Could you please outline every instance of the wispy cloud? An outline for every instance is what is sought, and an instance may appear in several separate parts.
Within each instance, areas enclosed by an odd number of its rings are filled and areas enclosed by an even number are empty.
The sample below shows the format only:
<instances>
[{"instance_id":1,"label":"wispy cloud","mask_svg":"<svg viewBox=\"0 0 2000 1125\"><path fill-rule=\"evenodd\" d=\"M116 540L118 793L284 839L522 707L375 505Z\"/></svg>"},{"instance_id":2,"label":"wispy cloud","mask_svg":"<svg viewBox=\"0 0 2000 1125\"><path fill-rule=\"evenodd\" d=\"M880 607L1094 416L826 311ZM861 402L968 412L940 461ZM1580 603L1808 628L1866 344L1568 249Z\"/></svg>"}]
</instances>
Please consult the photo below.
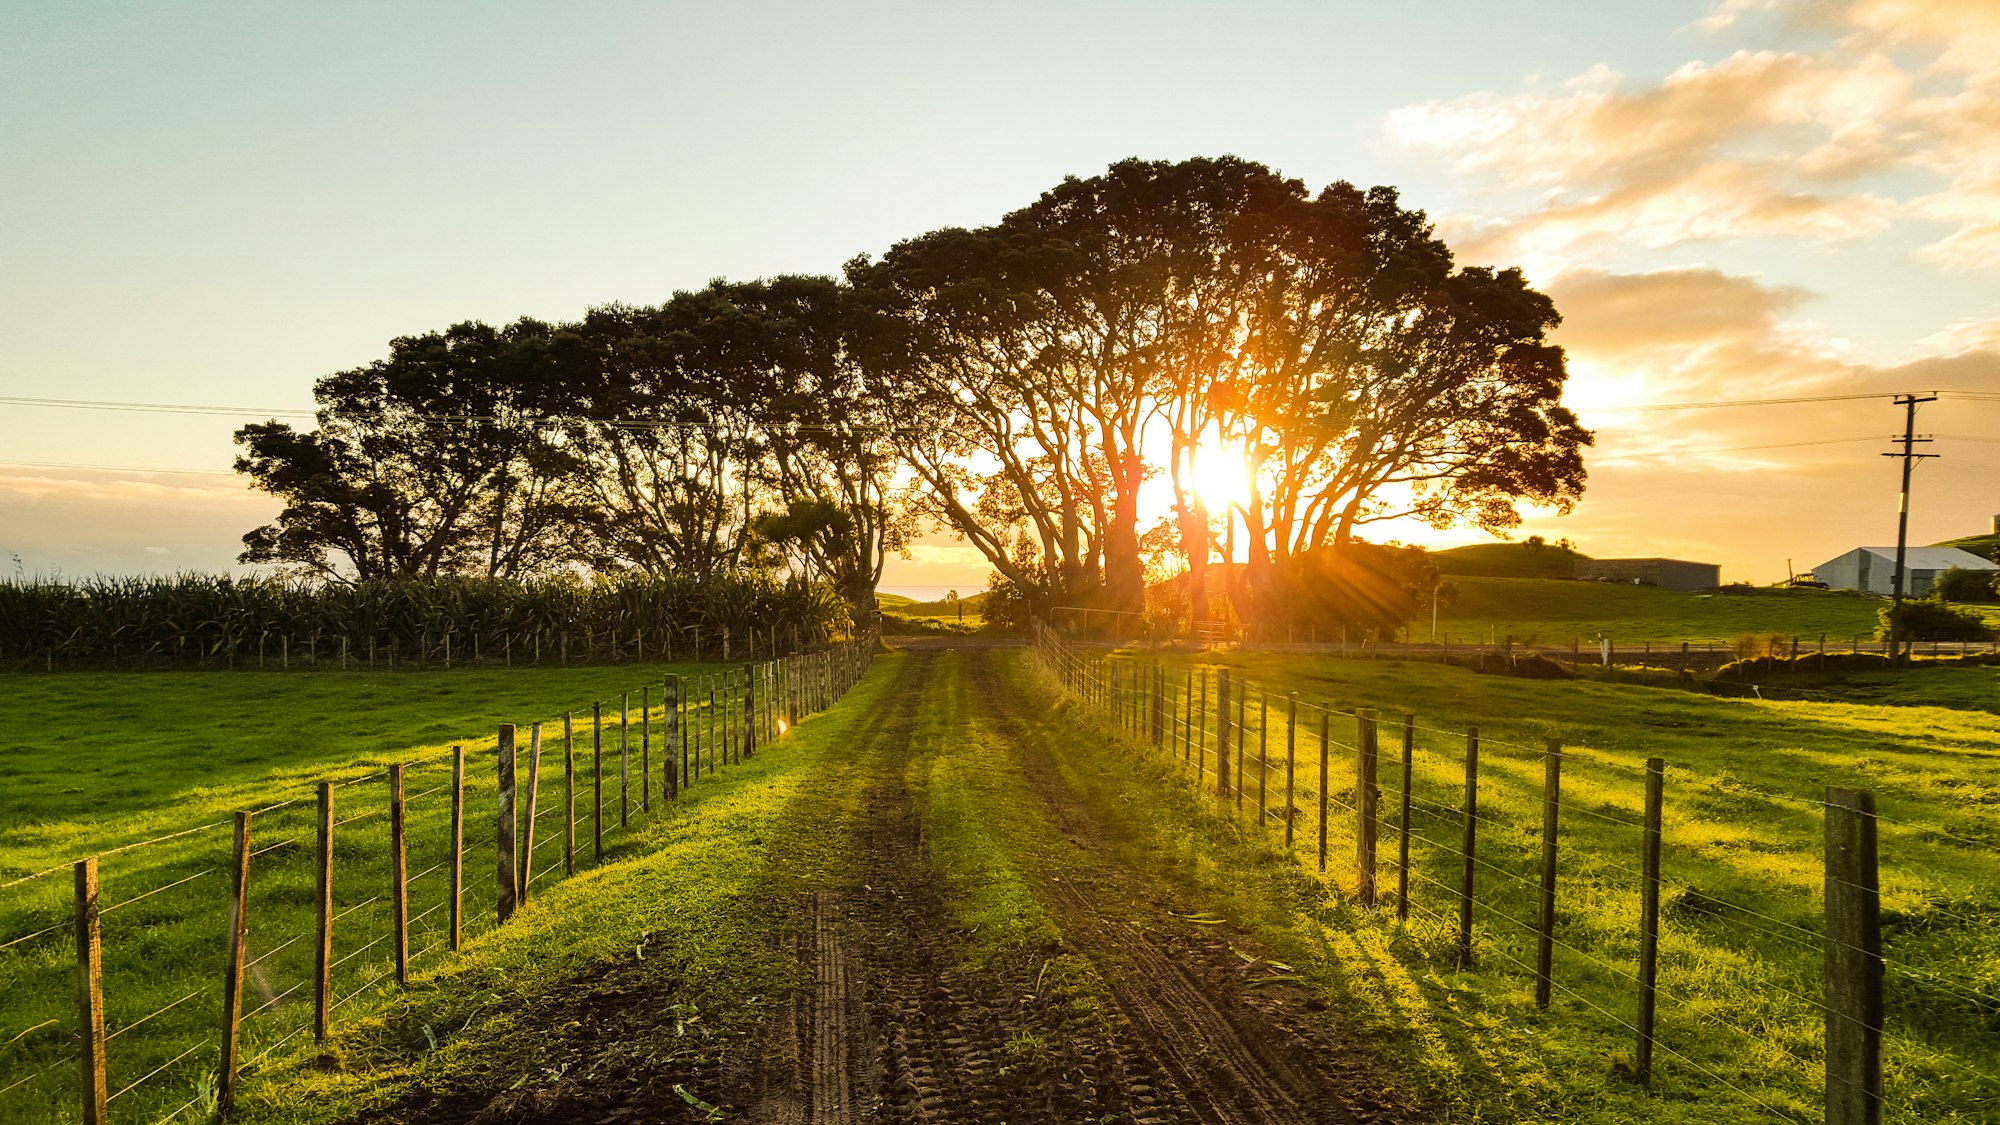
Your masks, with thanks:
<instances>
[{"instance_id":1,"label":"wispy cloud","mask_svg":"<svg viewBox=\"0 0 2000 1125\"><path fill-rule=\"evenodd\" d=\"M1868 0L1842 5L1733 0L1717 7L1702 27L1722 34L1752 10L1775 10L1835 35L1822 46L1796 50L1739 50L1716 62L1690 61L1654 84L1635 83L1605 66L1594 67L1559 85L1506 93L1483 92L1404 107L1388 115L1384 135L1399 150L1440 159L1497 200L1492 214L1459 216L1447 222L1472 257L1525 261L1545 276L1616 244L1656 249L1682 242L1772 237L1839 247L1907 222L1932 225L1921 253L1939 267L1956 270L2000 267L2000 5L1892 0Z\"/></svg>"}]
</instances>

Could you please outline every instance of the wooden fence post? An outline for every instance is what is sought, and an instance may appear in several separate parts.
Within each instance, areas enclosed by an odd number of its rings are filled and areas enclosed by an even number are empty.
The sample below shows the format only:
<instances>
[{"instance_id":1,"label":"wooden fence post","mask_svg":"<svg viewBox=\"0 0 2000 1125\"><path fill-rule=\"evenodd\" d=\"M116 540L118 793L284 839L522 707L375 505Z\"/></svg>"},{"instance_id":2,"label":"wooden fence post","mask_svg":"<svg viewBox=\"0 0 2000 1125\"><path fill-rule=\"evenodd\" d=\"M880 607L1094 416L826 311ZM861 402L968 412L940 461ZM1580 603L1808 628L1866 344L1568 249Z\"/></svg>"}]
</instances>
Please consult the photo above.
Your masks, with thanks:
<instances>
[{"instance_id":1,"label":"wooden fence post","mask_svg":"<svg viewBox=\"0 0 2000 1125\"><path fill-rule=\"evenodd\" d=\"M399 986L407 986L409 953L408 926L407 876L403 764L397 763L389 767L390 798L392 941L392 954L396 981Z\"/></svg>"},{"instance_id":2,"label":"wooden fence post","mask_svg":"<svg viewBox=\"0 0 2000 1125\"><path fill-rule=\"evenodd\" d=\"M1376 904L1376 884L1379 790L1377 786L1378 772L1377 712L1364 709L1357 711L1356 790L1357 899L1364 908L1373 909Z\"/></svg>"},{"instance_id":3,"label":"wooden fence post","mask_svg":"<svg viewBox=\"0 0 2000 1125\"><path fill-rule=\"evenodd\" d=\"M1319 759L1317 797L1318 838L1317 843L1318 870L1323 876L1327 869L1329 845L1328 840L1328 819L1329 797L1328 790L1330 755L1330 708L1322 706L1319 733Z\"/></svg>"},{"instance_id":4,"label":"wooden fence post","mask_svg":"<svg viewBox=\"0 0 2000 1125\"><path fill-rule=\"evenodd\" d=\"M1217 675L1218 719L1217 736L1217 799L1227 800L1230 794L1231 784L1228 749L1229 737L1228 717L1229 713L1230 677L1228 669L1220 669Z\"/></svg>"},{"instance_id":5,"label":"wooden fence post","mask_svg":"<svg viewBox=\"0 0 2000 1125\"><path fill-rule=\"evenodd\" d=\"M629 827L629 693L621 693L619 752L619 782L620 828Z\"/></svg>"},{"instance_id":6,"label":"wooden fence post","mask_svg":"<svg viewBox=\"0 0 2000 1125\"><path fill-rule=\"evenodd\" d=\"M450 949L455 952L461 948L463 932L462 903L463 899L464 749L462 745L453 745L453 754L451 808L448 917Z\"/></svg>"},{"instance_id":7,"label":"wooden fence post","mask_svg":"<svg viewBox=\"0 0 2000 1125\"><path fill-rule=\"evenodd\" d=\"M756 665L746 663L742 669L742 709L741 718L742 740L740 757L749 758L754 756L757 743L756 704Z\"/></svg>"},{"instance_id":8,"label":"wooden fence post","mask_svg":"<svg viewBox=\"0 0 2000 1125\"><path fill-rule=\"evenodd\" d=\"M249 875L251 812L237 812L234 818L234 850L231 868L231 900L228 920L229 930L224 982L224 1003L220 1069L217 1094L217 1112L226 1116L234 1108L239 1060L239 1041L242 1016L242 989L247 947L247 887Z\"/></svg>"},{"instance_id":9,"label":"wooden fence post","mask_svg":"<svg viewBox=\"0 0 2000 1125\"><path fill-rule=\"evenodd\" d=\"M564 854L565 878L575 874L575 773L573 727L573 713L566 711L563 716L564 822Z\"/></svg>"},{"instance_id":10,"label":"wooden fence post","mask_svg":"<svg viewBox=\"0 0 2000 1125\"><path fill-rule=\"evenodd\" d=\"M1260 828L1268 821L1268 777L1269 773L1268 750L1268 721L1269 717L1268 694L1260 690L1259 694L1260 700L1259 746L1258 823Z\"/></svg>"},{"instance_id":11,"label":"wooden fence post","mask_svg":"<svg viewBox=\"0 0 2000 1125\"><path fill-rule=\"evenodd\" d=\"M1397 915L1399 921L1407 921L1409 909L1409 861L1412 795L1411 791L1415 726L1414 714L1406 714L1402 735L1398 835L1398 898Z\"/></svg>"},{"instance_id":12,"label":"wooden fence post","mask_svg":"<svg viewBox=\"0 0 2000 1125\"><path fill-rule=\"evenodd\" d=\"M1538 928L1537 981L1537 1009L1546 1010L1550 1004L1552 989L1552 958L1555 917L1558 827L1560 801L1560 779L1563 754L1561 743L1553 739L1548 742L1545 760L1545 783L1540 892L1540 912Z\"/></svg>"},{"instance_id":13,"label":"wooden fence post","mask_svg":"<svg viewBox=\"0 0 2000 1125\"><path fill-rule=\"evenodd\" d=\"M601 864L603 857L603 813L604 809L603 786L602 701L593 701L593 862Z\"/></svg>"},{"instance_id":14,"label":"wooden fence post","mask_svg":"<svg viewBox=\"0 0 2000 1125\"><path fill-rule=\"evenodd\" d=\"M334 793L331 781L321 780L317 786L317 848L316 881L317 899L314 992L314 1042L323 1044L330 1033L332 930L333 911L332 904Z\"/></svg>"},{"instance_id":15,"label":"wooden fence post","mask_svg":"<svg viewBox=\"0 0 2000 1125\"><path fill-rule=\"evenodd\" d=\"M1479 734L1477 726L1469 726L1466 737L1465 780L1462 839L1462 865L1457 943L1457 964L1460 969L1470 969L1473 964L1472 931L1475 879Z\"/></svg>"},{"instance_id":16,"label":"wooden fence post","mask_svg":"<svg viewBox=\"0 0 2000 1125\"><path fill-rule=\"evenodd\" d=\"M515 911L518 885L516 875L516 808L515 729L512 724L503 724L498 729L496 804L496 878L498 893L497 908L498 922L505 923Z\"/></svg>"},{"instance_id":17,"label":"wooden fence post","mask_svg":"<svg viewBox=\"0 0 2000 1125\"><path fill-rule=\"evenodd\" d=\"M1825 1079L1826 1125L1878 1125L1882 1118L1882 1049L1884 963L1881 952L1875 797L1871 791L1829 787L1826 794L1825 949Z\"/></svg>"},{"instance_id":18,"label":"wooden fence post","mask_svg":"<svg viewBox=\"0 0 2000 1125\"><path fill-rule=\"evenodd\" d=\"M1234 777L1235 781L1234 791L1236 811L1240 818L1242 811L1245 787L1244 778L1247 754L1247 685L1239 685L1236 695L1237 712L1236 719L1236 753Z\"/></svg>"},{"instance_id":19,"label":"wooden fence post","mask_svg":"<svg viewBox=\"0 0 2000 1125\"><path fill-rule=\"evenodd\" d=\"M528 780L524 827L522 833L521 856L518 870L519 902L524 905L529 901L538 812L539 772L542 744L541 722L533 722L530 731L530 760L528 766Z\"/></svg>"},{"instance_id":20,"label":"wooden fence post","mask_svg":"<svg viewBox=\"0 0 2000 1125\"><path fill-rule=\"evenodd\" d=\"M650 813L650 739L651 731L650 708L650 685L642 686L641 721L641 767L639 772L641 784L641 812Z\"/></svg>"},{"instance_id":21,"label":"wooden fence post","mask_svg":"<svg viewBox=\"0 0 2000 1125\"><path fill-rule=\"evenodd\" d=\"M98 858L93 856L74 863L75 927L79 1013L79 1056L83 1113L85 1125L103 1125L108 1120L108 1091L105 1018L102 985L101 927L98 903Z\"/></svg>"},{"instance_id":22,"label":"wooden fence post","mask_svg":"<svg viewBox=\"0 0 2000 1125\"><path fill-rule=\"evenodd\" d=\"M1181 735L1183 750L1183 764L1189 762L1192 757L1193 725L1195 703L1194 688L1194 672L1192 668L1186 671L1183 692L1183 717Z\"/></svg>"},{"instance_id":23,"label":"wooden fence post","mask_svg":"<svg viewBox=\"0 0 2000 1125\"><path fill-rule=\"evenodd\" d=\"M1285 791L1285 843L1289 853L1294 843L1296 755L1297 694L1289 693L1287 703L1286 774Z\"/></svg>"},{"instance_id":24,"label":"wooden fence post","mask_svg":"<svg viewBox=\"0 0 2000 1125\"><path fill-rule=\"evenodd\" d=\"M684 791L691 783L693 775L690 771L691 752L699 751L694 744L695 732L694 717L691 712L692 702L695 695L695 677L687 677L688 688L684 696L677 695L680 714L679 718L680 742L680 774L679 791ZM677 678L677 691L681 681Z\"/></svg>"},{"instance_id":25,"label":"wooden fence post","mask_svg":"<svg viewBox=\"0 0 2000 1125\"><path fill-rule=\"evenodd\" d=\"M1664 762L1658 757L1647 760L1642 861L1641 945L1639 959L1639 1000L1635 1076L1640 1083L1651 1083L1656 1007L1656 991Z\"/></svg>"},{"instance_id":26,"label":"wooden fence post","mask_svg":"<svg viewBox=\"0 0 2000 1125\"><path fill-rule=\"evenodd\" d=\"M680 780L676 765L676 747L680 745L680 677L669 675L663 681L663 753L665 767L663 779L663 799L670 801L678 799Z\"/></svg>"}]
</instances>

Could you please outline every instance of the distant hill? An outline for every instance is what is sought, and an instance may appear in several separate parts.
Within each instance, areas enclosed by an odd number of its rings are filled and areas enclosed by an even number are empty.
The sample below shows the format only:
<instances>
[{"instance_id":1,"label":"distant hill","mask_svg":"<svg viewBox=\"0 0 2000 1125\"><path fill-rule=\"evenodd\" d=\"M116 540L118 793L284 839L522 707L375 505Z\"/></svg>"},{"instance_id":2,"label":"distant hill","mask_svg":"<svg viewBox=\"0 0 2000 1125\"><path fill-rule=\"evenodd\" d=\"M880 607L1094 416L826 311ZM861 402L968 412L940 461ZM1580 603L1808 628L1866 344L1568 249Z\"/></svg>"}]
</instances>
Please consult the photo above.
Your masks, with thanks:
<instances>
[{"instance_id":1,"label":"distant hill","mask_svg":"<svg viewBox=\"0 0 2000 1125\"><path fill-rule=\"evenodd\" d=\"M1440 614L1440 633L1458 643L1476 637L1498 640L1511 636L1525 643L1565 645L1574 637L1587 646L1601 635L1621 644L1731 643L1747 634L1780 634L1815 643L1824 633L1832 644L1872 636L1883 600L1871 594L1840 590L1760 588L1744 594L1688 593L1610 583L1467 576L1456 580L1461 599ZM1428 620L1420 619L1409 625L1416 640L1428 639Z\"/></svg>"},{"instance_id":2,"label":"distant hill","mask_svg":"<svg viewBox=\"0 0 2000 1125\"><path fill-rule=\"evenodd\" d=\"M990 593L983 591L973 594L963 595L956 604L943 599L921 602L893 595L878 594L877 599L885 611L907 617L958 617L962 607L963 615L969 618L982 616Z\"/></svg>"},{"instance_id":3,"label":"distant hill","mask_svg":"<svg viewBox=\"0 0 2000 1125\"><path fill-rule=\"evenodd\" d=\"M1966 537L1932 544L1939 547L1955 547L2000 563L2000 534L1986 534Z\"/></svg>"},{"instance_id":4,"label":"distant hill","mask_svg":"<svg viewBox=\"0 0 2000 1125\"><path fill-rule=\"evenodd\" d=\"M1454 576L1536 578L1573 578L1575 561L1589 557L1555 544L1521 542L1474 544L1431 553L1441 573Z\"/></svg>"}]
</instances>

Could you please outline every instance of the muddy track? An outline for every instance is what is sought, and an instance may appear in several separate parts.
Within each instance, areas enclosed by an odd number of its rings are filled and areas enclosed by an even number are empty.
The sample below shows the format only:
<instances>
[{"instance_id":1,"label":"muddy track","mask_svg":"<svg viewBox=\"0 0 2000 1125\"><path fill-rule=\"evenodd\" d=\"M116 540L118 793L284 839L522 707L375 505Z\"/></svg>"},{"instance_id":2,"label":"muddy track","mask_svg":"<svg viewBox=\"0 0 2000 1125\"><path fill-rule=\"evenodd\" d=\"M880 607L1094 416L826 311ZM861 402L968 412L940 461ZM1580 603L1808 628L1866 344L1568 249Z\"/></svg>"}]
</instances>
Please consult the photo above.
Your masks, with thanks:
<instances>
[{"instance_id":1,"label":"muddy track","mask_svg":"<svg viewBox=\"0 0 2000 1125\"><path fill-rule=\"evenodd\" d=\"M1065 937L1049 956L1082 954L1116 1008L1081 1021L1042 995L1038 979L1001 967L975 973L963 967L964 936L953 930L947 895L926 853L914 779L925 775L926 749L911 737L866 746L863 772L871 779L854 832L849 882L808 896L798 953L814 984L791 1014L792 1085L752 1100L747 1119L756 1122L1002 1123L1119 1120L1149 1125L1391 1121L1354 1090L1373 1087L1365 1065L1298 1026L1304 1005L1243 988L1244 964L1227 942L1168 913L1166 886L1081 843L1105 838L1107 825L1063 784L1035 723L1041 703L1012 695L994 670L995 653L968 653L972 681L959 689L978 721L1000 731L1054 824L1077 845L1028 874ZM924 669L884 709L916 709L923 694L952 686L942 656L912 652L905 660ZM883 725L905 732L912 724L902 719Z\"/></svg>"},{"instance_id":2,"label":"muddy track","mask_svg":"<svg viewBox=\"0 0 2000 1125\"><path fill-rule=\"evenodd\" d=\"M1134 1099L1116 1054L1106 1057L1088 1039L1058 1034L1026 985L1005 972L973 973L962 965L963 935L954 930L945 894L924 851L921 820L907 779L922 756L910 738L870 746L866 772L877 780L865 791L854 837L855 861L848 884L809 896L809 938L801 943L801 959L812 966L812 996L794 1006L792 1056L802 1061L793 1091L767 1090L746 1115L755 1122L803 1121L821 1125L846 1125L851 1122L966 1123L1091 1120L1146 1107ZM1051 1057L1022 1058L1021 1044L1059 1042ZM907 660L925 667L924 686L936 678L937 656L912 654ZM916 707L922 689L899 694L895 707Z\"/></svg>"},{"instance_id":3,"label":"muddy track","mask_svg":"<svg viewBox=\"0 0 2000 1125\"><path fill-rule=\"evenodd\" d=\"M1373 1123L1406 1119L1379 1102L1373 1063L1329 1041L1300 996L1245 987L1246 958L1259 956L1246 939L1222 940L1207 926L1189 926L1170 906L1176 896L1162 881L1117 864L1090 842L1112 840L1116 830L1069 788L1033 725L1043 713L1040 703L1016 696L999 677L989 654L972 661L973 695L991 708L991 717L1050 816L1074 848L1074 854L1053 858L1042 885L1066 938L1092 959L1133 1031L1134 1046L1170 1083L1173 1096L1197 1121L1228 1125L1279 1122Z\"/></svg>"}]
</instances>

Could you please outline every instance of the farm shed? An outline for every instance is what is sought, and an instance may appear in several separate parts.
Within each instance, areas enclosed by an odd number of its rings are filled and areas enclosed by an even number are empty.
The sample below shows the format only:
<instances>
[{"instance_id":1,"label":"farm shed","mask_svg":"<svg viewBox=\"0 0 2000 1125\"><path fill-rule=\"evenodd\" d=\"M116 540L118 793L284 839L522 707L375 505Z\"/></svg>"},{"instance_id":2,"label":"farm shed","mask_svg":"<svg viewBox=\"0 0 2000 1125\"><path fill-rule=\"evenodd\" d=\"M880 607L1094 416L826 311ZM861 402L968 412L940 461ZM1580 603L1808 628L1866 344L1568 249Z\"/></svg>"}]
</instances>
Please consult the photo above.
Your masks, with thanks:
<instances>
[{"instance_id":1,"label":"farm shed","mask_svg":"<svg viewBox=\"0 0 2000 1125\"><path fill-rule=\"evenodd\" d=\"M1697 591L1714 589L1720 585L1720 565L1665 558L1625 558L1621 559L1579 559L1575 564L1574 574L1577 579L1603 581L1652 586L1679 591Z\"/></svg>"},{"instance_id":2,"label":"farm shed","mask_svg":"<svg viewBox=\"0 0 2000 1125\"><path fill-rule=\"evenodd\" d=\"M1892 546L1859 547L1813 568L1814 578L1834 588L1859 590L1887 596L1892 594L1896 563L1896 548ZM1929 593L1937 576L1947 569L2000 571L2000 565L1962 549L1947 547L1909 547L1905 549L1906 596L1920 597Z\"/></svg>"}]
</instances>

